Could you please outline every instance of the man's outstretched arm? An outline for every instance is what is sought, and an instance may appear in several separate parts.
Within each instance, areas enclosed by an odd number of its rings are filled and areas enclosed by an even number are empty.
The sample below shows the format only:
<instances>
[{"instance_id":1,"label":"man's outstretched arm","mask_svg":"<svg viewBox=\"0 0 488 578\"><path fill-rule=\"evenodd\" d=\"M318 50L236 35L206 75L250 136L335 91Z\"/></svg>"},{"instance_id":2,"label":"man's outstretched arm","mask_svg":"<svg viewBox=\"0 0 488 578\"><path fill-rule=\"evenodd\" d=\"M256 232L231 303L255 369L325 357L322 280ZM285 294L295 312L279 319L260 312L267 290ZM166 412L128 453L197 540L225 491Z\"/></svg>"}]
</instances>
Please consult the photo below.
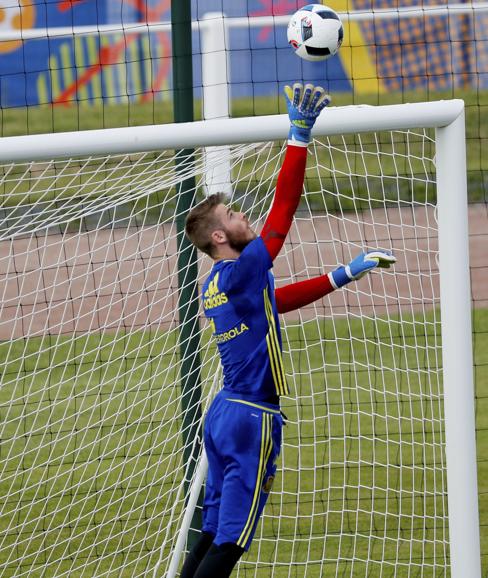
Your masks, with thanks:
<instances>
[{"instance_id":1,"label":"man's outstretched arm","mask_svg":"<svg viewBox=\"0 0 488 578\"><path fill-rule=\"evenodd\" d=\"M293 217L298 206L303 187L304 176L306 164L307 146L311 138L311 130L319 114L330 102L330 98L321 87L310 85L303 86L297 83L292 87L285 86L285 94L290 122L290 129L288 137L288 145L284 161L279 174L273 203L260 235L264 242L272 260L276 258L283 245L292 223Z\"/></svg>"},{"instance_id":2,"label":"man's outstretched arm","mask_svg":"<svg viewBox=\"0 0 488 578\"><path fill-rule=\"evenodd\" d=\"M389 251L375 250L362 253L346 266L341 266L327 274L307 280L284 286L275 290L275 296L278 313L285 313L307 305L354 280L359 279L367 273L378 267L383 268L388 268L397 260Z\"/></svg>"}]
</instances>

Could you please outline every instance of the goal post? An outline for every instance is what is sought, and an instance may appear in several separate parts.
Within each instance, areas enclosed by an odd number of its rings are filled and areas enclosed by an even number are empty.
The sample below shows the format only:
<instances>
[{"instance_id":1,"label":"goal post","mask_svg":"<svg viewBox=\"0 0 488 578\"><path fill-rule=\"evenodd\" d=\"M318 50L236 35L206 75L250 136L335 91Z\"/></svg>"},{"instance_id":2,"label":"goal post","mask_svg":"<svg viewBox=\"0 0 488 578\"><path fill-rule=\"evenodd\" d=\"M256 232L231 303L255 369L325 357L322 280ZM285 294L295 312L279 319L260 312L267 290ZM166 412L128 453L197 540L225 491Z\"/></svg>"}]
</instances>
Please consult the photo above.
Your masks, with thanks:
<instances>
[{"instance_id":1,"label":"goal post","mask_svg":"<svg viewBox=\"0 0 488 578\"><path fill-rule=\"evenodd\" d=\"M436 129L436 163L438 190L439 258L443 353L444 405L446 425L446 450L449 505L452 576L470 575L481 576L480 556L475 427L471 309L467 205L465 124L464 111L448 125ZM457 358L464 360L458 365ZM460 494L464 503L458 501Z\"/></svg>"},{"instance_id":2,"label":"goal post","mask_svg":"<svg viewBox=\"0 0 488 578\"><path fill-rule=\"evenodd\" d=\"M230 162L234 200L246 209L258 227L270 206L288 127L287 115L279 115L0 139L1 186L0 285L2 300L0 355L3 364L1 496L8 522L0 533L0 568L24 577L36 572L57 575L165 575L174 556L186 505L198 502L182 493L189 484L199 493L199 483L185 479L193 449L182 445L181 427L200 435L200 423L185 423L181 408L180 376L178 295L204 279L210 267L203 257L188 271L179 272L176 221L184 216L177 195L179 180L195 177L194 203L204 197L208 174ZM378 246L395 251L399 259L394 271L379 272L282 321L287 377L295 394L282 401L290 422L285 429L280 475L250 553L238 565L237 576L265 569L274 578L285 576L294 565L297 576L317 577L333 571L352 576L395 571L395 576L407 576L411 569L481 577L477 495L465 144L462 100L373 107L356 106L327 109L315 124L302 203L289 239L274 269L279 282L307 278L343 262L361 248ZM219 372L218 358L207 327L200 330L202 409L209 405ZM173 150L196 149L191 165L175 172ZM222 156L205 154L208 147L222 147ZM191 474L202 478L202 467Z\"/></svg>"}]
</instances>

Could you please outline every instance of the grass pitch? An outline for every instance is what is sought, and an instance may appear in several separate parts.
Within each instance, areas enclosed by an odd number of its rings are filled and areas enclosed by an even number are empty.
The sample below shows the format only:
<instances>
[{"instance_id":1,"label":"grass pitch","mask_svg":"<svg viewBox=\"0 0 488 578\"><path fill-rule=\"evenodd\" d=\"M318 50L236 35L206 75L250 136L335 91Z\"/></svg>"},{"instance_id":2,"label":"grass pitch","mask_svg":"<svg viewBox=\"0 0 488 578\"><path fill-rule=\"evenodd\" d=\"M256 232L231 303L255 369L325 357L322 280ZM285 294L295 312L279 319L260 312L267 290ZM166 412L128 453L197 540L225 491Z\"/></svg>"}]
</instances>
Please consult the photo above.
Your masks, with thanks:
<instances>
[{"instance_id":1,"label":"grass pitch","mask_svg":"<svg viewBox=\"0 0 488 578\"><path fill-rule=\"evenodd\" d=\"M438 362L438 326L429 320L424 325L415 318L404 318L402 323L363 320L317 321L287 330L285 342L291 385L295 393L282 407L289 418L282 456L288 470L279 476L258 533L262 544L252 549L242 565L253 576L256 558L275 568L274 577L290 576L290 563L295 577L344 576L439 576L448 554L445 511L441 500L429 494L428 488L443 488L442 393L433 369ZM0 410L2 416L0 497L3 514L0 529L0 569L3 576L127 577L148 575L158 559L162 536L174 529L169 523L171 506L177 515L181 505L174 502L174 485L181 477L181 429L176 334L143 332L131 335L52 337L0 344L2 379ZM483 410L488 398L488 337L485 330L488 320L488 310L474 310L474 325L481 539L483 551L487 552L487 414ZM203 348L202 383L210 383L215 367ZM488 557L483 557L483 574L488 571Z\"/></svg>"}]
</instances>

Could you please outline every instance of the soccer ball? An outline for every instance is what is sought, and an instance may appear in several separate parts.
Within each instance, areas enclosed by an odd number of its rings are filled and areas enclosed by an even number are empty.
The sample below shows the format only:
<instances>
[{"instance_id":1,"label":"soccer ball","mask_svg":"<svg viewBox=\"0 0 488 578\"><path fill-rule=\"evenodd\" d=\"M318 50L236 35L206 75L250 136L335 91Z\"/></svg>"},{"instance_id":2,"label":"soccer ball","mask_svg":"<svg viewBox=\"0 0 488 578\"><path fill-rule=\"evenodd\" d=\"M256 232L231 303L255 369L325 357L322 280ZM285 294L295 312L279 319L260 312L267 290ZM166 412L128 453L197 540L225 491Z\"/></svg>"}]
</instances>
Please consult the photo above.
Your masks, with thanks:
<instances>
[{"instance_id":1,"label":"soccer ball","mask_svg":"<svg viewBox=\"0 0 488 578\"><path fill-rule=\"evenodd\" d=\"M343 42L343 28L341 20L335 11L323 4L308 4L293 14L289 22L287 30L288 41L299 57L309 61L322 61L336 54Z\"/></svg>"}]
</instances>

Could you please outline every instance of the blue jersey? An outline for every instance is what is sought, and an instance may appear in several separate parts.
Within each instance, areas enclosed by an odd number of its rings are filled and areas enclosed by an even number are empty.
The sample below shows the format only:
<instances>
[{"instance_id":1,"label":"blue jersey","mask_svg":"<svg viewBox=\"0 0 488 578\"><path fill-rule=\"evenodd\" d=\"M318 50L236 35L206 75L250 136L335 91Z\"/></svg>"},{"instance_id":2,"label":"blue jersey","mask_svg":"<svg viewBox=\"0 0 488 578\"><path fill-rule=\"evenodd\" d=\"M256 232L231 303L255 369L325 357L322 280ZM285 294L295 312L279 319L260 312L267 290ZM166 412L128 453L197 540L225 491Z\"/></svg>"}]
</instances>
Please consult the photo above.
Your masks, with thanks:
<instances>
[{"instance_id":1,"label":"blue jersey","mask_svg":"<svg viewBox=\"0 0 488 578\"><path fill-rule=\"evenodd\" d=\"M224 376L223 388L252 401L257 401L288 394L288 389L283 366L281 333L274 294L274 279L271 271L272 261L261 237L258 237L246 246L237 260L221 260L215 264L202 289L203 308L206 316L210 321L215 339L220 353Z\"/></svg>"}]
</instances>

